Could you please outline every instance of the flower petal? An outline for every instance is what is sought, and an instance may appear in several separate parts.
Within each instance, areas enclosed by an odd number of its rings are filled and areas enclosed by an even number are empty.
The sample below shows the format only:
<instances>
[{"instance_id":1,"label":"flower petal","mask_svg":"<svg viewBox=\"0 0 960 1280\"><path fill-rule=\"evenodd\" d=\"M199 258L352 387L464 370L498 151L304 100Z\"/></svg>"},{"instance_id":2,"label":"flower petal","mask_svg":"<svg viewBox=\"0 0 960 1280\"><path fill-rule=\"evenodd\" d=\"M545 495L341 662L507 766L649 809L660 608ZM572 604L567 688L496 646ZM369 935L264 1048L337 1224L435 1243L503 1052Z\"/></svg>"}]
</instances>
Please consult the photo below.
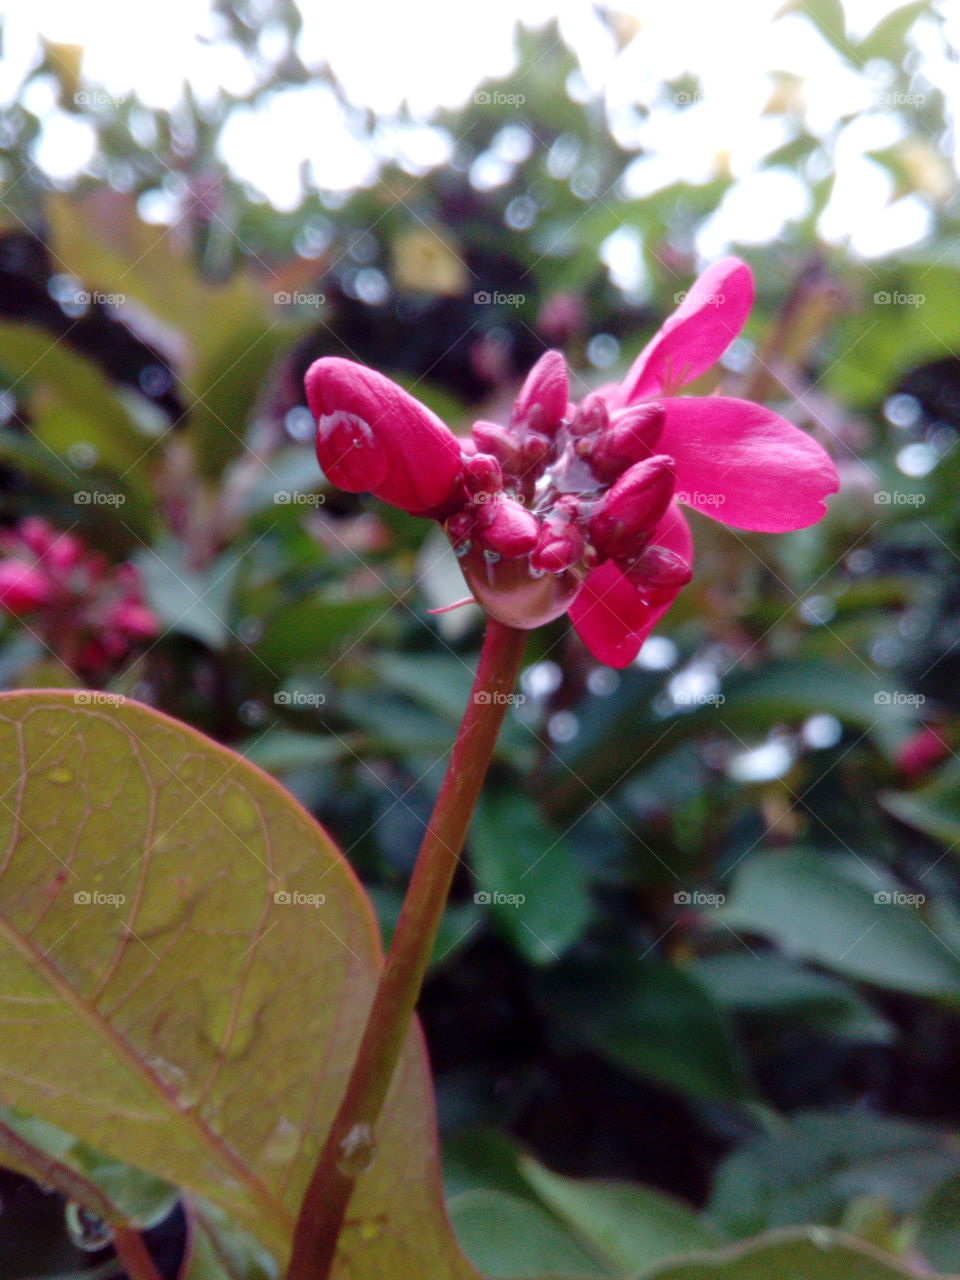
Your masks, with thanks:
<instances>
[{"instance_id":1,"label":"flower petal","mask_svg":"<svg viewBox=\"0 0 960 1280\"><path fill-rule=\"evenodd\" d=\"M726 257L711 266L700 275L677 308L639 355L622 383L623 404L675 391L713 366L743 327L753 301L753 278L749 267L736 257Z\"/></svg>"},{"instance_id":2,"label":"flower petal","mask_svg":"<svg viewBox=\"0 0 960 1280\"><path fill-rule=\"evenodd\" d=\"M676 460L676 499L732 527L753 531L784 532L809 526L825 514L824 497L840 488L836 467L826 452L814 439L768 409L746 401L721 397L700 397L667 400L665 425L658 447Z\"/></svg>"},{"instance_id":3,"label":"flower petal","mask_svg":"<svg viewBox=\"0 0 960 1280\"><path fill-rule=\"evenodd\" d=\"M319 463L333 484L352 492L369 491L384 501L419 515L439 512L456 498L461 461L460 443L444 424L428 409L391 380L364 366L339 357L326 357L314 362L306 374L307 399L318 424L317 449Z\"/></svg>"},{"instance_id":4,"label":"flower petal","mask_svg":"<svg viewBox=\"0 0 960 1280\"><path fill-rule=\"evenodd\" d=\"M606 560L589 573L569 609L569 615L574 628L592 654L600 661L612 667L621 668L632 662L655 624L672 603L678 591L674 589L643 593L629 581L614 561Z\"/></svg>"}]
</instances>

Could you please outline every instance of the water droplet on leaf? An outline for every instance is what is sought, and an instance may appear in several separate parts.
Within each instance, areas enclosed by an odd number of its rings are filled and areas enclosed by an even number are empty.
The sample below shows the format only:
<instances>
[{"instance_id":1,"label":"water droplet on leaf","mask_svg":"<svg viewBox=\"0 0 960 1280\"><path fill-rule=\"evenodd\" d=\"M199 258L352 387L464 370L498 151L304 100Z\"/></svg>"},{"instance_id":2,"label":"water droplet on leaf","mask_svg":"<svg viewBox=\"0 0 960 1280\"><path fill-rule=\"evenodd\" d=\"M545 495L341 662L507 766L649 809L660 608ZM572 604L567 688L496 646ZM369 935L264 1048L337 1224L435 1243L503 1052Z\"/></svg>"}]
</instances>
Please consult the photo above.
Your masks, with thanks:
<instances>
[{"instance_id":1,"label":"water droplet on leaf","mask_svg":"<svg viewBox=\"0 0 960 1280\"><path fill-rule=\"evenodd\" d=\"M281 1117L261 1152L261 1157L266 1163L285 1164L292 1160L296 1155L300 1145L300 1133L296 1126L287 1118Z\"/></svg>"},{"instance_id":2,"label":"water droplet on leaf","mask_svg":"<svg viewBox=\"0 0 960 1280\"><path fill-rule=\"evenodd\" d=\"M69 1237L74 1246L85 1252L95 1252L109 1245L114 1232L109 1224L75 1201L68 1201L65 1211L65 1221Z\"/></svg>"},{"instance_id":3,"label":"water droplet on leaf","mask_svg":"<svg viewBox=\"0 0 960 1280\"><path fill-rule=\"evenodd\" d=\"M337 1162L337 1168L344 1175L354 1177L367 1171L372 1164L376 1154L376 1143L371 1125L365 1123L357 1123L340 1143L340 1157Z\"/></svg>"}]
</instances>

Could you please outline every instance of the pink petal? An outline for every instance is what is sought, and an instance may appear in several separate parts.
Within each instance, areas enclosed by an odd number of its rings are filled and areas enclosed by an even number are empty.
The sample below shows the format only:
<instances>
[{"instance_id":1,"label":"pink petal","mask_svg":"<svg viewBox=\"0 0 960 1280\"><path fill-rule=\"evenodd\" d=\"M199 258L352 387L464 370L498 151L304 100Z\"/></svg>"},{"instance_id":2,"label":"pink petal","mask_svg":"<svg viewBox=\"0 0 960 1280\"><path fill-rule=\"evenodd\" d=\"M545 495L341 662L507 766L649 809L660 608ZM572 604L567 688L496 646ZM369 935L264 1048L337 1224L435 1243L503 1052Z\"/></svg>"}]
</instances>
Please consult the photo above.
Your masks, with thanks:
<instances>
[{"instance_id":1,"label":"pink petal","mask_svg":"<svg viewBox=\"0 0 960 1280\"><path fill-rule=\"evenodd\" d=\"M643 594L626 577L614 561L608 559L589 573L568 611L573 626L592 654L600 661L612 667L623 668L633 661L653 627L673 601L678 591L670 590Z\"/></svg>"},{"instance_id":2,"label":"pink petal","mask_svg":"<svg viewBox=\"0 0 960 1280\"><path fill-rule=\"evenodd\" d=\"M428 409L391 380L366 367L340 357L326 357L314 362L306 374L307 395L311 410L318 421L317 452L321 467L333 483L351 492L369 491L384 501L417 514L431 514L447 506L456 497L456 484L461 465L460 443L444 424Z\"/></svg>"},{"instance_id":3,"label":"pink petal","mask_svg":"<svg viewBox=\"0 0 960 1280\"><path fill-rule=\"evenodd\" d=\"M637 400L675 391L713 366L743 327L753 301L753 280L750 268L736 257L726 257L711 266L699 276L680 304L637 358L622 384L623 403L629 404Z\"/></svg>"},{"instance_id":4,"label":"pink petal","mask_svg":"<svg viewBox=\"0 0 960 1280\"><path fill-rule=\"evenodd\" d=\"M676 459L676 499L732 527L753 531L782 532L807 527L825 515L824 498L839 488L838 472L829 456L815 440L770 410L746 401L721 397L668 399L664 429L658 447Z\"/></svg>"}]
</instances>

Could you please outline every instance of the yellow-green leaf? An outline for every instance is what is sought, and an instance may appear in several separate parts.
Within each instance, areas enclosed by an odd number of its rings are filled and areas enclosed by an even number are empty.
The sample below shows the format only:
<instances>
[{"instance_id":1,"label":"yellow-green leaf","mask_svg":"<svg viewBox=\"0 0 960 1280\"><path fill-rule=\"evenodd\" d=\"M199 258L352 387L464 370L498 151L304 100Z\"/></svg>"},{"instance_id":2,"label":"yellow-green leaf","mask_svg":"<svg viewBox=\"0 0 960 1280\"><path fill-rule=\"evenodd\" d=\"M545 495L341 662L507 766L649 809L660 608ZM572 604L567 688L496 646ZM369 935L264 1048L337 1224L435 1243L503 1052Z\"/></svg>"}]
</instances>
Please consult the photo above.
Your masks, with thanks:
<instances>
[{"instance_id":1,"label":"yellow-green leaf","mask_svg":"<svg viewBox=\"0 0 960 1280\"><path fill-rule=\"evenodd\" d=\"M58 1126L111 1157L128 1162L217 1203L283 1261L303 1190L344 1087L381 962L375 923L362 889L327 836L286 792L248 762L175 721L133 702L81 701L70 691L0 695L0 758L4 788L0 816L0 964L3 974L0 1099ZM351 1200L336 1275L341 1280L468 1280L475 1275L454 1242L442 1208L431 1095L419 1033L412 1033L377 1134L378 1153Z\"/></svg>"}]
</instances>

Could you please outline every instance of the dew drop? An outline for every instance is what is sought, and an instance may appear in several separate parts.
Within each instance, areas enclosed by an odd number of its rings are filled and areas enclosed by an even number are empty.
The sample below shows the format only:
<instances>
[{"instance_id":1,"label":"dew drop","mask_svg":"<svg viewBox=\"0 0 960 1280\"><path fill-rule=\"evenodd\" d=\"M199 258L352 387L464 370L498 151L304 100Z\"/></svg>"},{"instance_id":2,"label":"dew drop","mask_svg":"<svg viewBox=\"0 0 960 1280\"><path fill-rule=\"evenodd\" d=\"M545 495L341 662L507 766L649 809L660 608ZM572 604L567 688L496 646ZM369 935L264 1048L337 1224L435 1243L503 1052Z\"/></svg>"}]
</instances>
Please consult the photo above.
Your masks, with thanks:
<instances>
[{"instance_id":1,"label":"dew drop","mask_svg":"<svg viewBox=\"0 0 960 1280\"><path fill-rule=\"evenodd\" d=\"M339 1144L340 1156L337 1162L337 1168L343 1175L355 1177L367 1171L371 1166L376 1154L376 1145L372 1128L368 1123L357 1123Z\"/></svg>"},{"instance_id":2,"label":"dew drop","mask_svg":"<svg viewBox=\"0 0 960 1280\"><path fill-rule=\"evenodd\" d=\"M285 1117L281 1117L261 1152L261 1157L266 1163L285 1164L293 1160L299 1150L300 1142L300 1133L295 1125Z\"/></svg>"},{"instance_id":3,"label":"dew drop","mask_svg":"<svg viewBox=\"0 0 960 1280\"><path fill-rule=\"evenodd\" d=\"M84 1252L96 1252L108 1246L112 1240L113 1232L109 1224L75 1201L68 1201L65 1211L65 1221L68 1234L73 1245Z\"/></svg>"},{"instance_id":4,"label":"dew drop","mask_svg":"<svg viewBox=\"0 0 960 1280\"><path fill-rule=\"evenodd\" d=\"M58 766L53 768L49 771L47 776L49 781L56 784L65 784L73 781L73 775L72 771L63 766Z\"/></svg>"},{"instance_id":5,"label":"dew drop","mask_svg":"<svg viewBox=\"0 0 960 1280\"><path fill-rule=\"evenodd\" d=\"M490 549L485 549L483 552L484 559L491 564L495 564L499 562L501 558L500 553Z\"/></svg>"},{"instance_id":6,"label":"dew drop","mask_svg":"<svg viewBox=\"0 0 960 1280\"><path fill-rule=\"evenodd\" d=\"M455 547L455 555L459 558L463 558L468 555L472 547L472 542L468 539Z\"/></svg>"}]
</instances>

